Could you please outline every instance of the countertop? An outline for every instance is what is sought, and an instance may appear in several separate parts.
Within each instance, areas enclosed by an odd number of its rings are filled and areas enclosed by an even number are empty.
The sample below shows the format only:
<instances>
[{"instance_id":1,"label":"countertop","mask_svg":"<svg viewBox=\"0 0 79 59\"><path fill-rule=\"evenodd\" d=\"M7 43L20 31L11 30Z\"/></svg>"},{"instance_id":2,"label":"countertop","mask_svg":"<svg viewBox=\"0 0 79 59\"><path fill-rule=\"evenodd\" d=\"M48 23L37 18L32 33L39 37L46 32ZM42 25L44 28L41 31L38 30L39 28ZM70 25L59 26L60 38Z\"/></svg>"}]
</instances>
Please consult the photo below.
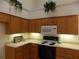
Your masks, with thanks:
<instances>
[{"instance_id":1,"label":"countertop","mask_svg":"<svg viewBox=\"0 0 79 59\"><path fill-rule=\"evenodd\" d=\"M6 43L6 46L8 46L16 48L24 45L30 43L40 44L42 41L43 40L25 40L25 41L18 43L10 43L12 42ZM59 43L54 46L51 47L59 47L72 49L79 50L79 44L66 43Z\"/></svg>"}]
</instances>

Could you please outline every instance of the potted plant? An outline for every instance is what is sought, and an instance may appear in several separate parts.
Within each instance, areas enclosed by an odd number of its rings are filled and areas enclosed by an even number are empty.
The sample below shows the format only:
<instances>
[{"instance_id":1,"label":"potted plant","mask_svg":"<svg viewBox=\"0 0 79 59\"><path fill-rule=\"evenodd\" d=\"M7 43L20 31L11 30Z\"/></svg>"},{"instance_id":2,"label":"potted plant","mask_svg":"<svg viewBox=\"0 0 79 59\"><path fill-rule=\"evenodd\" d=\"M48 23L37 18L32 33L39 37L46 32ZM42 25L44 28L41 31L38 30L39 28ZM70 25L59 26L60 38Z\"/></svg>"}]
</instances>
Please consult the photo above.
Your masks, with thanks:
<instances>
[{"instance_id":1,"label":"potted plant","mask_svg":"<svg viewBox=\"0 0 79 59\"><path fill-rule=\"evenodd\" d=\"M47 1L44 5L45 12L54 11L56 7L56 3L52 1Z\"/></svg>"},{"instance_id":2,"label":"potted plant","mask_svg":"<svg viewBox=\"0 0 79 59\"><path fill-rule=\"evenodd\" d=\"M22 3L16 0L9 0L9 3L10 5L15 7L16 11L19 10L21 12L23 8L22 7Z\"/></svg>"}]
</instances>

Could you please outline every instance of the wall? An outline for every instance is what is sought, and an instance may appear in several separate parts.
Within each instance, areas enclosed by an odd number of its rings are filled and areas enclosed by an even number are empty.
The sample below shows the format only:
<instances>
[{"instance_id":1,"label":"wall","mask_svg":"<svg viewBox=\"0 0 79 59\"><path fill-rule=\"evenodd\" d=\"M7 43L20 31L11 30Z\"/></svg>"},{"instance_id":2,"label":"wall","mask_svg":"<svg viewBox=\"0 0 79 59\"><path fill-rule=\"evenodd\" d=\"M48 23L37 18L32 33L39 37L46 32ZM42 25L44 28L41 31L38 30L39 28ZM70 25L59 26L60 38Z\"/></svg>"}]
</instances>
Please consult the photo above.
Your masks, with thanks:
<instances>
[{"instance_id":1,"label":"wall","mask_svg":"<svg viewBox=\"0 0 79 59\"><path fill-rule=\"evenodd\" d=\"M56 9L54 12L45 13L43 8L43 4L44 4L46 0L41 0L40 4L39 2L38 5L38 9L34 11L33 11L30 13L31 17L29 18L39 18L48 17L61 16L71 15L75 14L79 14L79 6L78 8L79 4L79 1L77 0L54 0L56 3L57 4Z\"/></svg>"},{"instance_id":2,"label":"wall","mask_svg":"<svg viewBox=\"0 0 79 59\"><path fill-rule=\"evenodd\" d=\"M27 9L22 11L23 12L16 12L14 8L10 6L7 0L3 1L5 0L2 0L1 3L1 8L0 6L1 12L3 12L14 15L19 16L24 18L28 18L29 16L28 15L29 13Z\"/></svg>"},{"instance_id":3,"label":"wall","mask_svg":"<svg viewBox=\"0 0 79 59\"><path fill-rule=\"evenodd\" d=\"M0 59L5 59L5 56L4 51L5 53L4 49L5 43L8 38L8 37L5 33L5 24L0 23Z\"/></svg>"},{"instance_id":4,"label":"wall","mask_svg":"<svg viewBox=\"0 0 79 59\"><path fill-rule=\"evenodd\" d=\"M65 16L66 15L79 14L79 6L78 8L79 4L79 0L52 0L55 1L57 6L55 11L53 12L45 13L44 11L43 4L47 1L49 0L20 0L18 1L22 2L23 6L24 9L23 9L22 13L17 12L17 13L13 10L15 9L11 7L11 10L9 5L8 2L6 2L3 0L0 2L2 3L0 8L2 12L4 12L15 15L22 17L31 19L34 18L39 18L50 17L59 16L63 16L64 15Z\"/></svg>"},{"instance_id":5,"label":"wall","mask_svg":"<svg viewBox=\"0 0 79 59\"><path fill-rule=\"evenodd\" d=\"M79 35L74 35L64 34L60 34L59 36L60 42L65 43L72 43L79 44Z\"/></svg>"},{"instance_id":6,"label":"wall","mask_svg":"<svg viewBox=\"0 0 79 59\"><path fill-rule=\"evenodd\" d=\"M21 33L17 34L14 34L8 35L9 40L8 38L7 42L13 42L13 38L16 36L23 36L24 40L32 40L30 39L39 41L43 39L43 37L41 33Z\"/></svg>"}]
</instances>

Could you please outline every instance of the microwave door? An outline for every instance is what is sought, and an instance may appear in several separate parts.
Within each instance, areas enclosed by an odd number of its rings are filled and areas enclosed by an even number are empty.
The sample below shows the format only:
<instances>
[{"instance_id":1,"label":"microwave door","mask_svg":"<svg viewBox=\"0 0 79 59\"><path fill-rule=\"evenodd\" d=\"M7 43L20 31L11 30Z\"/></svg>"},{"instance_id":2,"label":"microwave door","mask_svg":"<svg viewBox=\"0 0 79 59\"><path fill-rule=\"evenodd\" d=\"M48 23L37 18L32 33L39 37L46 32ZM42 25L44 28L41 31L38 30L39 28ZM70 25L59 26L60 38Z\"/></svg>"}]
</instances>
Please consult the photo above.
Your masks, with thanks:
<instances>
[{"instance_id":1,"label":"microwave door","mask_svg":"<svg viewBox=\"0 0 79 59\"><path fill-rule=\"evenodd\" d=\"M41 33L44 35L50 36L48 35L56 36L57 34L57 26L42 26L41 29Z\"/></svg>"}]
</instances>

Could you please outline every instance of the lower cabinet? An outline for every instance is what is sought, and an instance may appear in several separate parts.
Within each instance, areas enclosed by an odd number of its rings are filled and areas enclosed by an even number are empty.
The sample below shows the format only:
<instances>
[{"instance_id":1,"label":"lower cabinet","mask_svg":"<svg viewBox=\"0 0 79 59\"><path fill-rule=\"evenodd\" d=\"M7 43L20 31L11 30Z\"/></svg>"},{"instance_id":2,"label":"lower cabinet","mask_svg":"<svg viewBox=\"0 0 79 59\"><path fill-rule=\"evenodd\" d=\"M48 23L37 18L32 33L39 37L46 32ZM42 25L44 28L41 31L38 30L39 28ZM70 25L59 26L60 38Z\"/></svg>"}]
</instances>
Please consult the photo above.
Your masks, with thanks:
<instances>
[{"instance_id":1,"label":"lower cabinet","mask_svg":"<svg viewBox=\"0 0 79 59\"><path fill-rule=\"evenodd\" d=\"M15 48L7 46L5 48L5 59L23 59L23 46L21 47Z\"/></svg>"},{"instance_id":2,"label":"lower cabinet","mask_svg":"<svg viewBox=\"0 0 79 59\"><path fill-rule=\"evenodd\" d=\"M79 50L76 50L74 53L74 59L79 59Z\"/></svg>"},{"instance_id":3,"label":"lower cabinet","mask_svg":"<svg viewBox=\"0 0 79 59\"><path fill-rule=\"evenodd\" d=\"M38 59L38 45L34 44L30 44L30 59Z\"/></svg>"},{"instance_id":4,"label":"lower cabinet","mask_svg":"<svg viewBox=\"0 0 79 59\"><path fill-rule=\"evenodd\" d=\"M36 44L31 43L27 44L23 46L21 46L17 48L6 46L5 47L5 59L39 59L38 56L39 58L38 53L38 45ZM75 50L66 48L57 47L56 50L56 59L79 59L79 50Z\"/></svg>"},{"instance_id":5,"label":"lower cabinet","mask_svg":"<svg viewBox=\"0 0 79 59\"><path fill-rule=\"evenodd\" d=\"M15 59L23 59L23 46L21 47L19 47L15 49Z\"/></svg>"},{"instance_id":6,"label":"lower cabinet","mask_svg":"<svg viewBox=\"0 0 79 59\"><path fill-rule=\"evenodd\" d=\"M56 59L74 59L74 50L70 49L62 48L56 48Z\"/></svg>"},{"instance_id":7,"label":"lower cabinet","mask_svg":"<svg viewBox=\"0 0 79 59\"><path fill-rule=\"evenodd\" d=\"M61 56L57 56L56 59L69 59Z\"/></svg>"},{"instance_id":8,"label":"lower cabinet","mask_svg":"<svg viewBox=\"0 0 79 59\"><path fill-rule=\"evenodd\" d=\"M24 59L30 59L30 52L29 48L30 50L30 45L28 44L23 47L24 51L23 49L24 56Z\"/></svg>"},{"instance_id":9,"label":"lower cabinet","mask_svg":"<svg viewBox=\"0 0 79 59\"><path fill-rule=\"evenodd\" d=\"M37 46L39 45L33 44L27 44L25 45L17 48L6 46L5 49L5 59L38 59L38 47Z\"/></svg>"}]
</instances>

